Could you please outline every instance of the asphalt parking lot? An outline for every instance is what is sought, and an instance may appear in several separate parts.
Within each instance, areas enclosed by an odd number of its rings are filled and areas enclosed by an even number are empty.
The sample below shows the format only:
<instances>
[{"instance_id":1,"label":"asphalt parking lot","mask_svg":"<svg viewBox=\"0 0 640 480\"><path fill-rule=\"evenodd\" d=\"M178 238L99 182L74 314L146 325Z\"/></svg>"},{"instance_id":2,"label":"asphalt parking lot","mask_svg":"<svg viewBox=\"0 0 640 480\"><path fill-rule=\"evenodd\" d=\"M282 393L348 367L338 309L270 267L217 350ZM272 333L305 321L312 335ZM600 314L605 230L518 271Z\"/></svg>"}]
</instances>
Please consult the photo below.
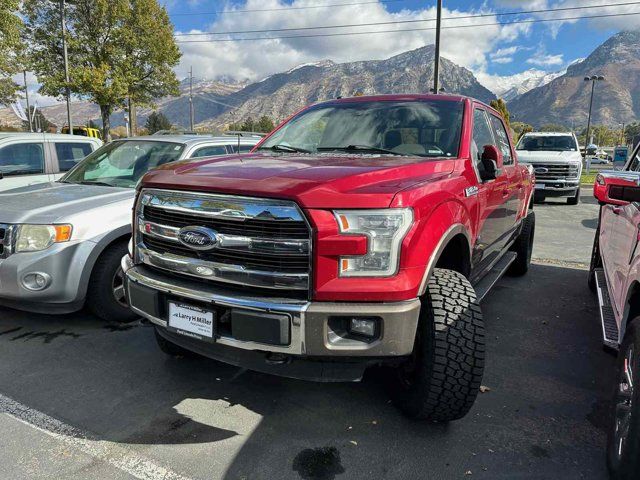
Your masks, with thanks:
<instances>
[{"instance_id":1,"label":"asphalt parking lot","mask_svg":"<svg viewBox=\"0 0 640 480\"><path fill-rule=\"evenodd\" d=\"M601 348L596 300L587 288L584 264L588 262L598 208L589 191L584 191L584 203L574 207L555 200L536 207L537 221L535 263L525 278L503 278L483 303L488 339L485 387L468 417L447 426L412 422L402 416L391 404L375 374L359 384L315 384L252 373L204 359L168 358L157 349L150 327L139 322L124 326L105 325L85 313L56 317L0 309L0 479L120 479L139 478L186 479L421 479L605 479L604 445L614 359Z\"/></svg>"}]
</instances>

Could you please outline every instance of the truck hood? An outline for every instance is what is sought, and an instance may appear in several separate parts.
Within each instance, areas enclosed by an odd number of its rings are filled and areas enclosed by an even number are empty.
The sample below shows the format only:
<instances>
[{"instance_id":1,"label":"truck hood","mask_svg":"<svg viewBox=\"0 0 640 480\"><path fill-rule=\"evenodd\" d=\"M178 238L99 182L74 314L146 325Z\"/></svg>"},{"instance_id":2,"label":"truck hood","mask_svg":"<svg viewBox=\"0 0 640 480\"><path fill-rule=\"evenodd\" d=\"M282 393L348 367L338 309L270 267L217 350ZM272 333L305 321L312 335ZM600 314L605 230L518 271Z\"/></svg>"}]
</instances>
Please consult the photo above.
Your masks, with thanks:
<instances>
[{"instance_id":1,"label":"truck hood","mask_svg":"<svg viewBox=\"0 0 640 480\"><path fill-rule=\"evenodd\" d=\"M329 154L291 154L255 153L251 154L218 157L204 160L176 162L147 173L141 182L142 188L155 188L225 193L240 195L291 199L308 208L381 208L388 207L396 193L417 184L434 180L450 174L454 169L455 159L429 159L421 157L373 155Z\"/></svg>"},{"instance_id":2,"label":"truck hood","mask_svg":"<svg viewBox=\"0 0 640 480\"><path fill-rule=\"evenodd\" d=\"M555 163L553 162L564 163L570 161L579 161L583 160L579 151L537 151L517 150L518 161L525 163Z\"/></svg>"},{"instance_id":3,"label":"truck hood","mask_svg":"<svg viewBox=\"0 0 640 480\"><path fill-rule=\"evenodd\" d=\"M123 220L130 220L131 208L135 194L134 189L52 182L24 187L0 192L0 223L26 223L47 224L64 222L78 215L91 215L94 222L101 222L102 215L101 210L111 210L117 202L123 202L122 213Z\"/></svg>"}]
</instances>

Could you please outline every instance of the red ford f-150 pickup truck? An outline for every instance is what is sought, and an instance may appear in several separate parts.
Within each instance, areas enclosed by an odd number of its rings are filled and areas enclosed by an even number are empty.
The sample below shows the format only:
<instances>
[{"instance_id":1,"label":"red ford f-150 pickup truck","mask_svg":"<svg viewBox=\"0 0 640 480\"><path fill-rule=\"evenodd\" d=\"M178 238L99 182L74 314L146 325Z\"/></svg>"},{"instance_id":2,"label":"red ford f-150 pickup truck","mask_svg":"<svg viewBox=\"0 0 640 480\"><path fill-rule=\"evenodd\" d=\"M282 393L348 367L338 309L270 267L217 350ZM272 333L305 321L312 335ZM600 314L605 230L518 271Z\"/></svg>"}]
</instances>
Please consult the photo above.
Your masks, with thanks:
<instances>
[{"instance_id":1,"label":"red ford f-150 pickup truck","mask_svg":"<svg viewBox=\"0 0 640 480\"><path fill-rule=\"evenodd\" d=\"M484 329L479 300L506 270L522 275L529 267L533 239L532 174L529 168L519 165L507 127L497 111L469 97L439 95L398 95L337 99L303 109L270 134L249 154L175 163L148 173L140 184L134 214L134 236L130 255L122 259L130 308L154 323L159 348L172 355L192 352L254 370L298 378L326 381L359 381L367 367L383 365L393 373L393 397L402 410L412 417L443 421L461 418L471 408L480 386L485 356Z\"/></svg>"},{"instance_id":2,"label":"red ford f-150 pickup truck","mask_svg":"<svg viewBox=\"0 0 640 480\"><path fill-rule=\"evenodd\" d=\"M595 179L594 194L601 204L599 221L595 236L588 284L598 295L604 345L618 353L618 362L614 396L612 420L609 430L607 450L607 462L612 478L619 480L637 479L640 474L640 388L636 385L640 377L640 156L640 144L632 154L623 171L609 171L600 173Z\"/></svg>"}]
</instances>

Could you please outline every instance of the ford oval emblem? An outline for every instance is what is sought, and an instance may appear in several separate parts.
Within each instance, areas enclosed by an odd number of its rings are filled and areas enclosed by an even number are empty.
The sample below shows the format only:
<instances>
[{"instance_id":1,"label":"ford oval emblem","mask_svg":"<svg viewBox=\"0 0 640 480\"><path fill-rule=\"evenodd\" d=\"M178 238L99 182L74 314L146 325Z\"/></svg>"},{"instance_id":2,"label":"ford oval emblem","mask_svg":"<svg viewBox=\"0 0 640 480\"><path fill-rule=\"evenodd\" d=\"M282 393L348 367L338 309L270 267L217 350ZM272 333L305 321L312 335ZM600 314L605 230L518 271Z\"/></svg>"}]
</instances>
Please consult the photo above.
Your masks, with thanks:
<instances>
[{"instance_id":1,"label":"ford oval emblem","mask_svg":"<svg viewBox=\"0 0 640 480\"><path fill-rule=\"evenodd\" d=\"M179 229L177 236L178 240L184 245L195 250L210 250L216 247L218 242L217 233L213 230L205 227L195 226L189 226Z\"/></svg>"},{"instance_id":2,"label":"ford oval emblem","mask_svg":"<svg viewBox=\"0 0 640 480\"><path fill-rule=\"evenodd\" d=\"M535 173L539 174L543 174L548 173L549 169L544 167L539 167L534 169Z\"/></svg>"}]
</instances>

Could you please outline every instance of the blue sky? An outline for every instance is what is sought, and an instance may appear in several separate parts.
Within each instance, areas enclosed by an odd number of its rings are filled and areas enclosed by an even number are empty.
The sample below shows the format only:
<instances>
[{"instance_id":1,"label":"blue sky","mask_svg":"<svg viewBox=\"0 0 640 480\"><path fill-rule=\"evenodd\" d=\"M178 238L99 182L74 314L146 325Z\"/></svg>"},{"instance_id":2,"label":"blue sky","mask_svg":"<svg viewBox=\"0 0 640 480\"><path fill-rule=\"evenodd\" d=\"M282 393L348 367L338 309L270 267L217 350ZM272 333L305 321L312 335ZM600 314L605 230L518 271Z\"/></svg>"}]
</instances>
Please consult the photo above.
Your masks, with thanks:
<instances>
[{"instance_id":1,"label":"blue sky","mask_svg":"<svg viewBox=\"0 0 640 480\"><path fill-rule=\"evenodd\" d=\"M640 27L640 16L503 26L442 30L443 55L470 69L486 84L494 83L502 77L509 76L531 69L553 72L560 70L575 59L584 57L619 29ZM241 31L250 29L290 28L431 18L435 15L435 0L395 0L330 8L325 6L332 4L358 3L368 0L253 0L226 2L199 0L164 0L178 34L191 33L177 38L184 40L207 40L213 38L238 38L192 34L200 32ZM181 43L184 56L178 75L186 74L189 65L194 65L194 74L207 78L230 76L240 79L257 80L272 73L285 70L301 63L318 61L326 58L341 62L386 57L433 42L433 31L422 32L377 34L352 37L274 40L254 42ZM632 0L494 0L480 1L444 0L445 16L453 17L480 14L486 15L517 11L624 3ZM449 20L449 25L487 23L520 19L555 18L640 11L640 4L549 13L523 14L516 16L490 16L478 19ZM434 25L428 22L404 25L365 27L353 29L324 30L321 32L411 28ZM275 9L290 7L324 6L320 8L274 11L209 14L217 11Z\"/></svg>"}]
</instances>

